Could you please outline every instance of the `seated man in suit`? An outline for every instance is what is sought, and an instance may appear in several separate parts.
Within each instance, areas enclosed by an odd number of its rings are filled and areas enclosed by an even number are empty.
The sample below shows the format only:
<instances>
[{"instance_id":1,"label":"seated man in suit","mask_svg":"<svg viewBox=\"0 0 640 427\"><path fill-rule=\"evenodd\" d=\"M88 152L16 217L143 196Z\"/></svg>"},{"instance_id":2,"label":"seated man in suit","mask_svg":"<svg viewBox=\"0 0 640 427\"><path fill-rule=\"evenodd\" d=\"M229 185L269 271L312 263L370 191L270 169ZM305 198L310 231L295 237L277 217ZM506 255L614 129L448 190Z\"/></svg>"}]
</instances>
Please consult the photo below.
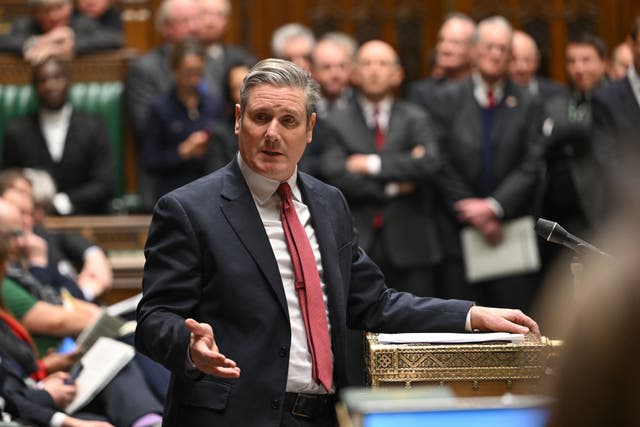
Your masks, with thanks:
<instances>
[{"instance_id":1,"label":"seated man in suit","mask_svg":"<svg viewBox=\"0 0 640 427\"><path fill-rule=\"evenodd\" d=\"M386 288L382 273L357 244L357 236L347 204L339 190L297 170L297 164L311 139L316 118L313 108L319 96L317 85L302 68L289 61L268 58L255 65L245 79L236 113L239 154L228 166L163 196L156 205L145 249L147 257L143 280L143 297L138 307L137 348L172 370L172 380L164 417L165 427L236 426L337 426L333 410L336 392L347 385L345 362L345 338L347 326L376 331L434 331L497 330L539 333L536 322L518 311L474 306L472 302L421 298Z\"/></svg>"},{"instance_id":2,"label":"seated man in suit","mask_svg":"<svg viewBox=\"0 0 640 427\"><path fill-rule=\"evenodd\" d=\"M115 49L123 47L123 36L121 32L104 28L89 18L79 15L73 15L73 0L29 0L32 16L18 19L12 23L11 29L8 34L0 35L0 51L21 53L27 61L36 64L50 56L55 56L68 59L78 55L108 49Z\"/></svg>"},{"instance_id":3,"label":"seated man in suit","mask_svg":"<svg viewBox=\"0 0 640 427\"><path fill-rule=\"evenodd\" d=\"M0 196L5 198L15 205L20 209L23 221L23 227L45 239L47 247L48 266L58 270L63 276L67 276L79 286L72 288L78 292L77 297L92 301L107 291L111 289L113 280L112 268L104 251L81 235L70 231L54 231L46 229L44 222L45 217L52 208L52 199L55 193L55 187L49 175L45 171L31 169L21 170L11 168L0 171Z\"/></svg>"},{"instance_id":4,"label":"seated man in suit","mask_svg":"<svg viewBox=\"0 0 640 427\"><path fill-rule=\"evenodd\" d=\"M83 15L91 18L103 27L115 31L122 33L122 21L120 11L114 6L115 0L76 0L76 9L74 13Z\"/></svg>"},{"instance_id":5,"label":"seated man in suit","mask_svg":"<svg viewBox=\"0 0 640 427\"><path fill-rule=\"evenodd\" d=\"M3 168L14 167L43 169L51 175L59 191L53 200L57 215L77 214L104 214L109 212L111 199L113 195L115 178L113 153L108 131L103 121L99 118L79 112L68 102L68 94L71 83L69 65L52 57L33 68L34 87L38 96L39 110L32 115L11 120L6 126L3 147Z\"/></svg>"}]
</instances>

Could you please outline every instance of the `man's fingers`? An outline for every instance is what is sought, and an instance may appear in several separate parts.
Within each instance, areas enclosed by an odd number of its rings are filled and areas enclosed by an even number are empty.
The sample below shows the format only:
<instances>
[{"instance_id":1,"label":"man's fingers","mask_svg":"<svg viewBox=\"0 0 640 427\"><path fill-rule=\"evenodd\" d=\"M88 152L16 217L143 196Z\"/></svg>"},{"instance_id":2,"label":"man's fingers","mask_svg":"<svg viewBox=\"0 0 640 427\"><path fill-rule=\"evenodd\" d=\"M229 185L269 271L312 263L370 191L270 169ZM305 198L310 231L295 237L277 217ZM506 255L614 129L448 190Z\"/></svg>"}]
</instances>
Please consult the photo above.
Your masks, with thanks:
<instances>
[{"instance_id":1,"label":"man's fingers","mask_svg":"<svg viewBox=\"0 0 640 427\"><path fill-rule=\"evenodd\" d=\"M195 335L202 336L209 336L213 337L213 331L210 325L204 323L200 323L195 320L191 318L185 319L185 325L189 331Z\"/></svg>"}]
</instances>

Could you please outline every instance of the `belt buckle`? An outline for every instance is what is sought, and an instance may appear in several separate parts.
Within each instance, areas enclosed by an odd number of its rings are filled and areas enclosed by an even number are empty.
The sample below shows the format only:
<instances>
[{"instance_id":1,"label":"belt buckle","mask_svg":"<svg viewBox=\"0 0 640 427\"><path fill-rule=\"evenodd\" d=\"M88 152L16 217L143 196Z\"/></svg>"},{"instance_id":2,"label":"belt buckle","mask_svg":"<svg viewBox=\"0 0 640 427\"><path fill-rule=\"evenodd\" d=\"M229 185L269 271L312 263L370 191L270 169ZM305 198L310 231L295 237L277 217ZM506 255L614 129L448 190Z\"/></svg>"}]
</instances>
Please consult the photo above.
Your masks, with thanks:
<instances>
[{"instance_id":1,"label":"belt buckle","mask_svg":"<svg viewBox=\"0 0 640 427\"><path fill-rule=\"evenodd\" d=\"M291 413L296 416L307 418L311 418L311 414L309 413L299 412L297 411L299 400L301 403L301 399L305 399L313 397L312 395L308 395L299 393L296 397ZM301 405L302 409L304 410L305 405Z\"/></svg>"}]
</instances>

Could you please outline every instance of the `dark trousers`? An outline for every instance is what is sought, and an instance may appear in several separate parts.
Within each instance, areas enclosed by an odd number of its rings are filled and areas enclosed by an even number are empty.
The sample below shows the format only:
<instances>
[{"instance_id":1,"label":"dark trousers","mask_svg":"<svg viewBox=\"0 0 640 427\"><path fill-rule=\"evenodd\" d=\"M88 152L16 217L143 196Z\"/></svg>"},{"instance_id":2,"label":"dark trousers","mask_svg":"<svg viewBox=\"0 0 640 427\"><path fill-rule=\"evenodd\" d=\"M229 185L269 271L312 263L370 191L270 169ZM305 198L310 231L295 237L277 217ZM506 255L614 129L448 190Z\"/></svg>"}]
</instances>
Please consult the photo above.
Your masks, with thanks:
<instances>
[{"instance_id":1,"label":"dark trousers","mask_svg":"<svg viewBox=\"0 0 640 427\"><path fill-rule=\"evenodd\" d=\"M280 427L337 427L338 425L336 416L334 410L332 413L325 416L310 419L297 416L294 415L290 412L285 411L283 414L281 423Z\"/></svg>"}]
</instances>

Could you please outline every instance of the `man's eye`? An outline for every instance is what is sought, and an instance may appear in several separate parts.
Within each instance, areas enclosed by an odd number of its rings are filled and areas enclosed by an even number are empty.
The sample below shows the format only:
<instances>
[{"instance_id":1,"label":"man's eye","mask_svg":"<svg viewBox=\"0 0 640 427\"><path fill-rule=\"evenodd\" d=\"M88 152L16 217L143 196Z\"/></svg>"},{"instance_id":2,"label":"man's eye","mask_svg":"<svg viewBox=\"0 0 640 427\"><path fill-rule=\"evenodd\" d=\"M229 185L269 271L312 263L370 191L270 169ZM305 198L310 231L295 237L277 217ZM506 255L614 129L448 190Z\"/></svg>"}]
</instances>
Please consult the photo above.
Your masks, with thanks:
<instances>
[{"instance_id":1,"label":"man's eye","mask_svg":"<svg viewBox=\"0 0 640 427\"><path fill-rule=\"evenodd\" d=\"M283 117L282 121L285 125L290 126L290 125L294 125L296 122L295 118L291 117L292 116L288 116L284 118Z\"/></svg>"}]
</instances>

